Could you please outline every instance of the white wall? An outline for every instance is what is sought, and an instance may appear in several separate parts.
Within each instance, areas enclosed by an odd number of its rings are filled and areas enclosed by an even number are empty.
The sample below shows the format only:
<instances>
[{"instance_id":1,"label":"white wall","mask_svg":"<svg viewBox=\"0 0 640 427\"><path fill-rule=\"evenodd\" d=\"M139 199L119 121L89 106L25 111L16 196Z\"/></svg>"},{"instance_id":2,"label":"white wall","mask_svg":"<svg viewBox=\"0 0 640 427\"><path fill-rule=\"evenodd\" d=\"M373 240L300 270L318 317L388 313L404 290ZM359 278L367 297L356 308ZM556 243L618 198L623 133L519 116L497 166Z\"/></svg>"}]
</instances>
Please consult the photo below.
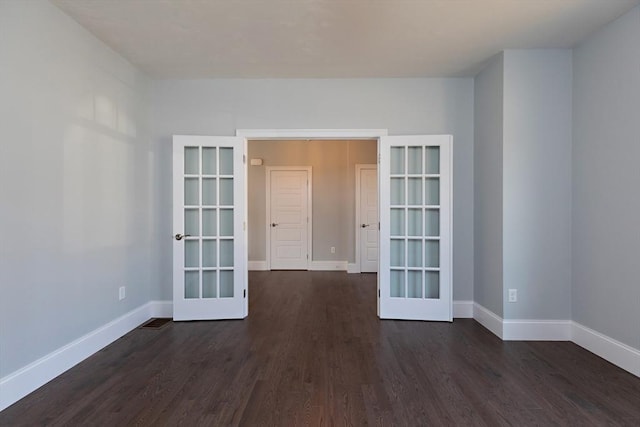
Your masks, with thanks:
<instances>
[{"instance_id":1,"label":"white wall","mask_svg":"<svg viewBox=\"0 0 640 427\"><path fill-rule=\"evenodd\" d=\"M571 95L572 75L571 50L508 50L504 52L503 208L503 294L505 319L571 319L571 156L572 100ZM518 289L518 303L508 303L507 293L509 288Z\"/></svg>"},{"instance_id":2,"label":"white wall","mask_svg":"<svg viewBox=\"0 0 640 427\"><path fill-rule=\"evenodd\" d=\"M158 214L155 232L159 237L154 246L158 252L153 281L159 285L152 299L171 300L171 240L164 236L171 236L171 178L170 147L172 134L234 135L236 129L267 128L301 128L322 129L345 128L387 128L390 134L452 134L454 141L454 213L453 235L454 253L454 300L471 300L473 295L473 79L373 79L243 80L217 79L184 81L155 81L153 87L153 137L156 172L154 176L155 191L153 209Z\"/></svg>"},{"instance_id":3,"label":"white wall","mask_svg":"<svg viewBox=\"0 0 640 427\"><path fill-rule=\"evenodd\" d=\"M638 273L638 261L640 253L640 5L590 37L574 50L573 111L573 264L572 303L573 319L579 323L640 350L640 281Z\"/></svg>"},{"instance_id":4,"label":"white wall","mask_svg":"<svg viewBox=\"0 0 640 427\"><path fill-rule=\"evenodd\" d=\"M149 250L148 146L146 82L135 69L47 1L0 1L0 110L2 137L0 156L0 378L103 325L149 300ZM118 302L118 286L127 286L127 299Z\"/></svg>"}]
</instances>

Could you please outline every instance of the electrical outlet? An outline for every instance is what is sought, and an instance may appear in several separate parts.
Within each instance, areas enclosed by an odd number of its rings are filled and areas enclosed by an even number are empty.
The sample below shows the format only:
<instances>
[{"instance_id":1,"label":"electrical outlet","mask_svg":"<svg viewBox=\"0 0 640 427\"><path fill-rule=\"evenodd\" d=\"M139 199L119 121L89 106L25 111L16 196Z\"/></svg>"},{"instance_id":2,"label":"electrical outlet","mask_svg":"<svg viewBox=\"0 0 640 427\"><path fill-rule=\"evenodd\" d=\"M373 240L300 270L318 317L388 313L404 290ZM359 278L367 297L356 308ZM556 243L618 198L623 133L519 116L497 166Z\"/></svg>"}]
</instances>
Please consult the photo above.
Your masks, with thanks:
<instances>
[{"instance_id":1,"label":"electrical outlet","mask_svg":"<svg viewBox=\"0 0 640 427\"><path fill-rule=\"evenodd\" d=\"M126 295L126 290L125 286L121 286L119 289L119 300L121 300L125 299Z\"/></svg>"},{"instance_id":2,"label":"electrical outlet","mask_svg":"<svg viewBox=\"0 0 640 427\"><path fill-rule=\"evenodd\" d=\"M508 292L508 302L513 303L517 302L517 289L509 289Z\"/></svg>"},{"instance_id":3,"label":"electrical outlet","mask_svg":"<svg viewBox=\"0 0 640 427\"><path fill-rule=\"evenodd\" d=\"M336 251L336 248L335 247L331 247L330 250L330 251L333 255Z\"/></svg>"}]
</instances>

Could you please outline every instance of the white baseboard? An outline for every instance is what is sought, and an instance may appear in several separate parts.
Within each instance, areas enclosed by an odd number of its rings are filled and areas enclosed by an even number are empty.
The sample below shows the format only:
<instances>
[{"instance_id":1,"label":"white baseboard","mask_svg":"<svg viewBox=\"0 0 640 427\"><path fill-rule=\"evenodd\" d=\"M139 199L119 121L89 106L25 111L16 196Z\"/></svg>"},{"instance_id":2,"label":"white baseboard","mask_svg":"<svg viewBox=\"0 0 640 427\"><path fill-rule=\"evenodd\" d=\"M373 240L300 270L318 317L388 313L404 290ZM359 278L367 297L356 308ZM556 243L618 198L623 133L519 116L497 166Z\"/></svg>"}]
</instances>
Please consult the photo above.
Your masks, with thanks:
<instances>
[{"instance_id":1,"label":"white baseboard","mask_svg":"<svg viewBox=\"0 0 640 427\"><path fill-rule=\"evenodd\" d=\"M266 260L261 260L263 261L248 261L248 270L253 271L266 271L267 269L267 264Z\"/></svg>"},{"instance_id":2,"label":"white baseboard","mask_svg":"<svg viewBox=\"0 0 640 427\"><path fill-rule=\"evenodd\" d=\"M173 318L173 303L171 300L167 301L157 300L149 302L150 308L149 312L150 314L150 318Z\"/></svg>"},{"instance_id":3,"label":"white baseboard","mask_svg":"<svg viewBox=\"0 0 640 427\"><path fill-rule=\"evenodd\" d=\"M503 319L491 311L487 309L479 304L474 302L473 314L473 318L486 328L497 336L502 339L503 333Z\"/></svg>"},{"instance_id":4,"label":"white baseboard","mask_svg":"<svg viewBox=\"0 0 640 427\"><path fill-rule=\"evenodd\" d=\"M353 274L355 273L359 273L361 272L358 265L354 263L347 263L347 273Z\"/></svg>"},{"instance_id":5,"label":"white baseboard","mask_svg":"<svg viewBox=\"0 0 640 427\"><path fill-rule=\"evenodd\" d=\"M35 361L24 367L0 379L0 411L11 405L85 359L121 337L152 317L152 312L163 313L167 312L167 303L162 301L153 301L145 304L131 311Z\"/></svg>"},{"instance_id":6,"label":"white baseboard","mask_svg":"<svg viewBox=\"0 0 640 427\"><path fill-rule=\"evenodd\" d=\"M572 341L578 345L597 355L623 369L639 377L640 377L640 350L627 345L607 336L578 323L572 321Z\"/></svg>"},{"instance_id":7,"label":"white baseboard","mask_svg":"<svg viewBox=\"0 0 640 427\"><path fill-rule=\"evenodd\" d=\"M506 341L512 340L527 341L571 341L571 320L528 320L503 320L503 332L502 339Z\"/></svg>"},{"instance_id":8,"label":"white baseboard","mask_svg":"<svg viewBox=\"0 0 640 427\"><path fill-rule=\"evenodd\" d=\"M347 271L347 261L311 261L309 264L309 271Z\"/></svg>"},{"instance_id":9,"label":"white baseboard","mask_svg":"<svg viewBox=\"0 0 640 427\"><path fill-rule=\"evenodd\" d=\"M453 318L473 318L473 307L474 301L467 301L461 300L457 301L453 300Z\"/></svg>"}]
</instances>

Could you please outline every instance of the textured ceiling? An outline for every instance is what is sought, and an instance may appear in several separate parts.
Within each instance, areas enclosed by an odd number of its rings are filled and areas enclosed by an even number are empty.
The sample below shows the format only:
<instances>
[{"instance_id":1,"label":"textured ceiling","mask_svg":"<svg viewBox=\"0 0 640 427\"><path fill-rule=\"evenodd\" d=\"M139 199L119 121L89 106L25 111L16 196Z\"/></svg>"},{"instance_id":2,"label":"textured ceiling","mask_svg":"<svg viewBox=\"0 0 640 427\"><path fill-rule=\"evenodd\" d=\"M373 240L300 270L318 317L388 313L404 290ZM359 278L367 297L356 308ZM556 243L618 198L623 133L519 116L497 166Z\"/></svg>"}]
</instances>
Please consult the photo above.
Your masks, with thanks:
<instances>
[{"instance_id":1,"label":"textured ceiling","mask_svg":"<svg viewBox=\"0 0 640 427\"><path fill-rule=\"evenodd\" d=\"M288 0L50 0L74 19L150 76L158 78L295 78L432 77L473 75L489 57L507 48L569 48L589 34L639 4L639 0Z\"/></svg>"}]
</instances>

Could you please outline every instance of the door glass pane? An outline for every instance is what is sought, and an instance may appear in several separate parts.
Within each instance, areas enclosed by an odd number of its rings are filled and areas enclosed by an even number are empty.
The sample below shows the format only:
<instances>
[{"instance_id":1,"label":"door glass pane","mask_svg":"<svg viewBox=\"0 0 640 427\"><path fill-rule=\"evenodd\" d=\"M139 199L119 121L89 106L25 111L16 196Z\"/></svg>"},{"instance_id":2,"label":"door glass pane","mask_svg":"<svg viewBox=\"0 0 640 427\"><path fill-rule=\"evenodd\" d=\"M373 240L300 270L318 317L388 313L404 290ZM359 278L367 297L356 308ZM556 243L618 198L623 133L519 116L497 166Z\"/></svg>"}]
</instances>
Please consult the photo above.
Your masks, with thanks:
<instances>
[{"instance_id":1,"label":"door glass pane","mask_svg":"<svg viewBox=\"0 0 640 427\"><path fill-rule=\"evenodd\" d=\"M230 298L234 296L234 276L233 271L220 271L220 298Z\"/></svg>"},{"instance_id":2,"label":"door glass pane","mask_svg":"<svg viewBox=\"0 0 640 427\"><path fill-rule=\"evenodd\" d=\"M213 206L217 205L216 196L217 191L216 184L216 178L203 178L202 203L204 205Z\"/></svg>"},{"instance_id":3,"label":"door glass pane","mask_svg":"<svg viewBox=\"0 0 640 427\"><path fill-rule=\"evenodd\" d=\"M202 212L203 219L202 220L203 236L217 236L217 214L216 209L203 209Z\"/></svg>"},{"instance_id":4,"label":"door glass pane","mask_svg":"<svg viewBox=\"0 0 640 427\"><path fill-rule=\"evenodd\" d=\"M185 289L184 287L185 292L184 297L188 299L199 298L199 271L185 271Z\"/></svg>"},{"instance_id":5,"label":"door glass pane","mask_svg":"<svg viewBox=\"0 0 640 427\"><path fill-rule=\"evenodd\" d=\"M425 203L428 205L439 205L439 178L427 178L425 181Z\"/></svg>"},{"instance_id":6,"label":"door glass pane","mask_svg":"<svg viewBox=\"0 0 640 427\"><path fill-rule=\"evenodd\" d=\"M425 236L439 236L439 209L428 209L424 212L426 213L425 222Z\"/></svg>"},{"instance_id":7,"label":"door glass pane","mask_svg":"<svg viewBox=\"0 0 640 427\"><path fill-rule=\"evenodd\" d=\"M390 297L404 297L405 293L404 278L405 274L404 270L391 270L390 275Z\"/></svg>"},{"instance_id":8,"label":"door glass pane","mask_svg":"<svg viewBox=\"0 0 640 427\"><path fill-rule=\"evenodd\" d=\"M185 264L184 262L186 268L190 268L199 267L199 240L184 240L185 250Z\"/></svg>"},{"instance_id":9,"label":"door glass pane","mask_svg":"<svg viewBox=\"0 0 640 427\"><path fill-rule=\"evenodd\" d=\"M217 267L217 241L208 239L207 240L203 240L202 245L202 253L203 251L202 259L203 267Z\"/></svg>"},{"instance_id":10,"label":"door glass pane","mask_svg":"<svg viewBox=\"0 0 640 427\"><path fill-rule=\"evenodd\" d=\"M405 149L404 147L390 147L390 174L404 174L405 170L405 157L404 153Z\"/></svg>"},{"instance_id":11,"label":"door glass pane","mask_svg":"<svg viewBox=\"0 0 640 427\"><path fill-rule=\"evenodd\" d=\"M233 175L234 170L233 166L233 148L224 147L226 148L220 148L220 175Z\"/></svg>"},{"instance_id":12,"label":"door glass pane","mask_svg":"<svg viewBox=\"0 0 640 427\"><path fill-rule=\"evenodd\" d=\"M422 151L422 147L408 147L408 174L423 174L422 167L422 157L423 159Z\"/></svg>"},{"instance_id":13,"label":"door glass pane","mask_svg":"<svg viewBox=\"0 0 640 427\"><path fill-rule=\"evenodd\" d=\"M217 271L203 271L203 279L202 288L203 298L217 298Z\"/></svg>"},{"instance_id":14,"label":"door glass pane","mask_svg":"<svg viewBox=\"0 0 640 427\"><path fill-rule=\"evenodd\" d=\"M423 205L422 198L422 178L408 178L408 205Z\"/></svg>"},{"instance_id":15,"label":"door glass pane","mask_svg":"<svg viewBox=\"0 0 640 427\"><path fill-rule=\"evenodd\" d=\"M184 152L184 174L199 174L198 162L199 151L199 147L185 147Z\"/></svg>"},{"instance_id":16,"label":"door glass pane","mask_svg":"<svg viewBox=\"0 0 640 427\"><path fill-rule=\"evenodd\" d=\"M390 228L390 232L392 236L405 236L405 209L396 208L391 209L390 217L391 223Z\"/></svg>"},{"instance_id":17,"label":"door glass pane","mask_svg":"<svg viewBox=\"0 0 640 427\"><path fill-rule=\"evenodd\" d=\"M231 209L220 209L220 236L233 236L234 227L234 223L233 210Z\"/></svg>"},{"instance_id":18,"label":"door glass pane","mask_svg":"<svg viewBox=\"0 0 640 427\"><path fill-rule=\"evenodd\" d=\"M405 183L404 185L405 179L403 178L391 178L390 195L390 201L391 205L405 205Z\"/></svg>"},{"instance_id":19,"label":"door glass pane","mask_svg":"<svg viewBox=\"0 0 640 427\"><path fill-rule=\"evenodd\" d=\"M184 213L184 233L188 235L195 236L199 235L199 209L186 209Z\"/></svg>"},{"instance_id":20,"label":"door glass pane","mask_svg":"<svg viewBox=\"0 0 640 427\"><path fill-rule=\"evenodd\" d=\"M440 295L439 284L439 272L427 271L425 274L425 298L438 299Z\"/></svg>"},{"instance_id":21,"label":"door glass pane","mask_svg":"<svg viewBox=\"0 0 640 427\"><path fill-rule=\"evenodd\" d=\"M234 200L233 199L233 179L229 178L220 179L220 205L229 206L233 205Z\"/></svg>"},{"instance_id":22,"label":"door glass pane","mask_svg":"<svg viewBox=\"0 0 640 427\"><path fill-rule=\"evenodd\" d=\"M212 175L216 174L216 148L212 147L202 147L202 173L206 175Z\"/></svg>"},{"instance_id":23,"label":"door glass pane","mask_svg":"<svg viewBox=\"0 0 640 427\"><path fill-rule=\"evenodd\" d=\"M198 178L185 178L184 187L184 204L187 206L199 206L199 185Z\"/></svg>"},{"instance_id":24,"label":"door glass pane","mask_svg":"<svg viewBox=\"0 0 640 427\"><path fill-rule=\"evenodd\" d=\"M426 151L426 174L439 174L440 171L439 166L440 147L427 147L425 151Z\"/></svg>"},{"instance_id":25,"label":"door glass pane","mask_svg":"<svg viewBox=\"0 0 640 427\"><path fill-rule=\"evenodd\" d=\"M409 298L422 298L422 271L408 271L407 294Z\"/></svg>"},{"instance_id":26,"label":"door glass pane","mask_svg":"<svg viewBox=\"0 0 640 427\"><path fill-rule=\"evenodd\" d=\"M234 267L234 244L233 240L220 240L220 267Z\"/></svg>"},{"instance_id":27,"label":"door glass pane","mask_svg":"<svg viewBox=\"0 0 640 427\"><path fill-rule=\"evenodd\" d=\"M407 244L408 248L407 249L407 258L409 267L422 267L422 240L408 240Z\"/></svg>"},{"instance_id":28,"label":"door glass pane","mask_svg":"<svg viewBox=\"0 0 640 427\"><path fill-rule=\"evenodd\" d=\"M391 253L391 266L400 267L405 267L405 240L397 239L391 239L391 245L390 249Z\"/></svg>"},{"instance_id":29,"label":"door glass pane","mask_svg":"<svg viewBox=\"0 0 640 427\"><path fill-rule=\"evenodd\" d=\"M408 215L407 234L410 236L422 236L422 209L417 209L408 209Z\"/></svg>"},{"instance_id":30,"label":"door glass pane","mask_svg":"<svg viewBox=\"0 0 640 427\"><path fill-rule=\"evenodd\" d=\"M425 242L425 266L429 268L439 268L439 241L435 240L429 240Z\"/></svg>"}]
</instances>

